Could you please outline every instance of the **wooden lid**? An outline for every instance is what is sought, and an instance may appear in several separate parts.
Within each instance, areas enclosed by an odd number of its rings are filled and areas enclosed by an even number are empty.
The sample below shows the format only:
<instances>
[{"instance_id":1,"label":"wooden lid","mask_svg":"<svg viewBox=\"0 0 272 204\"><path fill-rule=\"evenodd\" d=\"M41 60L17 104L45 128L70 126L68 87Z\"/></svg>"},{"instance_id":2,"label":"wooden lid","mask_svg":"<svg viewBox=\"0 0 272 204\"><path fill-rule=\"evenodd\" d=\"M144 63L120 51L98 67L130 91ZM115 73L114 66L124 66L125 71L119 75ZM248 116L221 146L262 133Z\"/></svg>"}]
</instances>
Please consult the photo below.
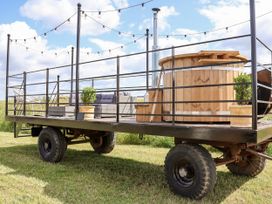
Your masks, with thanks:
<instances>
[{"instance_id":1,"label":"wooden lid","mask_svg":"<svg viewBox=\"0 0 272 204\"><path fill-rule=\"evenodd\" d=\"M193 53L185 54L175 55L175 60L187 58L198 58L199 60L198 59L199 64L203 65L208 64L215 64L233 62L240 61L245 63L247 62L247 58L243 56L241 56L239 51L228 51L216 50L212 50L210 51L201 51L197 53ZM165 63L172 60L172 56L161 59L159 62L160 67L161 66Z\"/></svg>"}]
</instances>

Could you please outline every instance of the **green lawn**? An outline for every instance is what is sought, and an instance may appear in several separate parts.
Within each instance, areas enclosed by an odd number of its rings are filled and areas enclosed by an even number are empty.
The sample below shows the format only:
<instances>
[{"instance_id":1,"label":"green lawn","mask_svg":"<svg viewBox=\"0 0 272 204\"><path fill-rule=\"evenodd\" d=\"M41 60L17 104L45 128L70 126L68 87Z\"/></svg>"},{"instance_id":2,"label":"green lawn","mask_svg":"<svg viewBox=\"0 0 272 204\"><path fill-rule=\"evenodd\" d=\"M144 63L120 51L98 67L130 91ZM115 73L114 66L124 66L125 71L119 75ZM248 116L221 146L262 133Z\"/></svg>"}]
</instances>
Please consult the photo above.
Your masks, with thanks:
<instances>
[{"instance_id":1,"label":"green lawn","mask_svg":"<svg viewBox=\"0 0 272 204\"><path fill-rule=\"evenodd\" d=\"M91 149L89 144L76 145L69 147L63 162L56 164L52 164L46 163L40 160L37 152L36 138L25 138L13 139L11 133L0 133L0 203L119 203L193 203L197 203L174 195L170 192L164 179L163 162L168 150L167 148L156 148L148 146L122 145L118 145L111 154L104 156L97 155ZM272 172L272 163L268 161L267 168L259 176L253 179L234 176L228 172L224 166L218 168L218 180L215 190L200 202L202 203L271 203L272 197L272 184L271 180Z\"/></svg>"}]
</instances>

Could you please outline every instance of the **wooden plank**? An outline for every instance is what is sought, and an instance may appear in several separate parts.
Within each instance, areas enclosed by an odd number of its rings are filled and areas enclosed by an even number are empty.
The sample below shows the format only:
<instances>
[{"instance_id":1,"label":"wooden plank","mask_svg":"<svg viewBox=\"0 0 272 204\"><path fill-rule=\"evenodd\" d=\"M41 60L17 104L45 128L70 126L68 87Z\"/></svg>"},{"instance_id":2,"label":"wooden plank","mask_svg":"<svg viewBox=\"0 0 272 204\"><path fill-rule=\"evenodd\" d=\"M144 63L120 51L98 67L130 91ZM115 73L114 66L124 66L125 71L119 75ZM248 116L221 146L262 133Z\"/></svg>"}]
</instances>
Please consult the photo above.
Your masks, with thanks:
<instances>
[{"instance_id":1,"label":"wooden plank","mask_svg":"<svg viewBox=\"0 0 272 204\"><path fill-rule=\"evenodd\" d=\"M170 80L171 82L171 76L170 72L166 72L166 74L164 74L164 86L168 88L163 90L163 96L164 102L169 102L171 99L172 94L171 89L167 89L172 86L171 85ZM170 112L172 105L169 103L165 103L163 106L163 113L166 114L170 113ZM163 120L168 121L172 120L171 119L169 116L165 116L164 115Z\"/></svg>"},{"instance_id":2,"label":"wooden plank","mask_svg":"<svg viewBox=\"0 0 272 204\"><path fill-rule=\"evenodd\" d=\"M237 59L233 59L229 58L231 59L201 59L200 58L199 63L204 65L207 64L207 65L210 64L230 63L235 62L239 62L239 60Z\"/></svg>"},{"instance_id":3,"label":"wooden plank","mask_svg":"<svg viewBox=\"0 0 272 204\"><path fill-rule=\"evenodd\" d=\"M160 72L158 80L157 85L152 102L154 102L156 103L151 104L151 115L149 121L152 122L153 122L154 118L154 115L152 114L155 114L156 110L157 109L162 107L162 104L157 104L156 102L162 102L162 97L160 96L159 98L159 94L161 95L162 90L159 89L161 81L161 80L163 73L163 67L162 67Z\"/></svg>"},{"instance_id":4,"label":"wooden plank","mask_svg":"<svg viewBox=\"0 0 272 204\"><path fill-rule=\"evenodd\" d=\"M176 86L184 86L184 71L177 71L176 74ZM184 101L184 88L180 88L176 90L176 95L177 101ZM182 103L178 103L180 104L176 104L176 112L179 113L184 111L184 104ZM178 121L184 121L184 117L180 116L177 116L176 119ZM182 60L179 61L179 66L184 67L184 64Z\"/></svg>"},{"instance_id":5,"label":"wooden plank","mask_svg":"<svg viewBox=\"0 0 272 204\"><path fill-rule=\"evenodd\" d=\"M183 79L184 83L184 86L188 86L192 85L192 69L191 69L184 71ZM184 92L183 96L184 100L191 101L192 99L192 88L187 88L183 90L185 91ZM192 113L191 104L185 103L187 104L184 104L183 112L185 112L185 114L190 114ZM184 62L184 66L190 66L191 62L192 61L185 60ZM191 121L192 119L192 117L184 117L184 121Z\"/></svg>"}]
</instances>

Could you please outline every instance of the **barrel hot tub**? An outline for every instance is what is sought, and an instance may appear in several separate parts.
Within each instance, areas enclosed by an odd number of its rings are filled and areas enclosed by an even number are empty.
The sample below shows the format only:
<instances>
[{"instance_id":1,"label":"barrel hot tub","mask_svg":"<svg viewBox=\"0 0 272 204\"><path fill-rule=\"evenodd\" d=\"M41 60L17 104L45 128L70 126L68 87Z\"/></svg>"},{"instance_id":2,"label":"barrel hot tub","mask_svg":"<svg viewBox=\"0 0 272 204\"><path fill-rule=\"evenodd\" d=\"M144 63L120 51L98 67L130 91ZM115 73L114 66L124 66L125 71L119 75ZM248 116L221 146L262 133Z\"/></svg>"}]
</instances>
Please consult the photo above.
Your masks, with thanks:
<instances>
[{"instance_id":1,"label":"barrel hot tub","mask_svg":"<svg viewBox=\"0 0 272 204\"><path fill-rule=\"evenodd\" d=\"M183 68L185 69L176 70L172 73L173 61L173 57L168 57L161 59L159 63L164 71L163 80L164 85L163 96L163 101L168 102L172 101L172 90L167 88L172 88L172 75L175 77L175 87L201 85L209 85L234 83L234 78L238 76L241 72L247 60L245 57L241 56L238 51L200 51L199 53L185 54L174 56L174 68ZM200 115L229 115L230 113L229 107L230 107L232 103L226 103L222 102L216 103L198 103L197 101L203 101L235 100L235 94L233 86L214 86L212 87L198 87L194 88L190 87L184 88L177 88L175 92L175 114L188 115L194 115L192 116L176 116L174 121L187 122L229 122L231 118L225 117L205 117ZM164 103L163 108L163 113L167 115L172 114L172 103ZM172 121L172 116L164 116L163 121ZM180 102L185 102L188 101L189 103L177 103ZM188 69L186 67L195 67ZM191 103L192 101L196 101L197 102ZM226 64L227 63L233 63L231 64Z\"/></svg>"}]
</instances>

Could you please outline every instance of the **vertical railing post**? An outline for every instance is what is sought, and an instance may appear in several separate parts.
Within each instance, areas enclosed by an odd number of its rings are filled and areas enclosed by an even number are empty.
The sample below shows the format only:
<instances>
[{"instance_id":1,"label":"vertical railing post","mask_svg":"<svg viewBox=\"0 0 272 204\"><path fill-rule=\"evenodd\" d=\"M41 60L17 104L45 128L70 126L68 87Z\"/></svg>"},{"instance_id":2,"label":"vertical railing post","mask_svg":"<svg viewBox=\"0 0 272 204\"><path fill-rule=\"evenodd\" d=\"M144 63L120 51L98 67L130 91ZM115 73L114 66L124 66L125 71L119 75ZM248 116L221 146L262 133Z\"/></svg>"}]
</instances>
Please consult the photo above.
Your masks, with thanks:
<instances>
[{"instance_id":1,"label":"vertical railing post","mask_svg":"<svg viewBox=\"0 0 272 204\"><path fill-rule=\"evenodd\" d=\"M78 119L79 107L79 71L80 53L80 38L81 20L81 4L78 4L77 15L77 30L76 47L76 96L75 113L75 117L76 121Z\"/></svg>"},{"instance_id":2,"label":"vertical railing post","mask_svg":"<svg viewBox=\"0 0 272 204\"><path fill-rule=\"evenodd\" d=\"M46 100L45 98L46 102L46 105L45 116L48 117L49 103L49 70L47 67L46 72Z\"/></svg>"},{"instance_id":3,"label":"vertical railing post","mask_svg":"<svg viewBox=\"0 0 272 204\"><path fill-rule=\"evenodd\" d=\"M272 79L272 51L270 52L271 58L270 56L271 61L270 66L270 76Z\"/></svg>"},{"instance_id":4,"label":"vertical railing post","mask_svg":"<svg viewBox=\"0 0 272 204\"><path fill-rule=\"evenodd\" d=\"M14 138L17 138L17 123L15 122L13 122L13 128ZM18 115L17 114L17 100L15 95L14 97L14 116Z\"/></svg>"},{"instance_id":5,"label":"vertical railing post","mask_svg":"<svg viewBox=\"0 0 272 204\"><path fill-rule=\"evenodd\" d=\"M74 47L72 47L71 50L71 81L70 94L69 105L72 106L73 90L73 86L74 86L73 82L74 76Z\"/></svg>"},{"instance_id":6,"label":"vertical railing post","mask_svg":"<svg viewBox=\"0 0 272 204\"><path fill-rule=\"evenodd\" d=\"M158 8L154 8L152 9L153 13L153 41L152 64L152 88L156 88L158 79L158 62L159 52L157 51L153 51L158 49L158 14L160 11L160 9Z\"/></svg>"},{"instance_id":7,"label":"vertical railing post","mask_svg":"<svg viewBox=\"0 0 272 204\"><path fill-rule=\"evenodd\" d=\"M175 103L176 99L176 94L175 90L176 92L175 86L176 88L175 72L174 70L175 66L175 49L176 48L172 47L172 61L171 59L172 63L171 65L172 69L172 123L175 124L175 114L176 110L175 105L176 101Z\"/></svg>"},{"instance_id":8,"label":"vertical railing post","mask_svg":"<svg viewBox=\"0 0 272 204\"><path fill-rule=\"evenodd\" d=\"M94 88L94 79L92 77L92 88Z\"/></svg>"},{"instance_id":9,"label":"vertical railing post","mask_svg":"<svg viewBox=\"0 0 272 204\"><path fill-rule=\"evenodd\" d=\"M25 71L23 74L23 94L24 92L23 99L23 113L24 117L26 114L26 98L27 92L26 88L27 80L27 75Z\"/></svg>"},{"instance_id":10,"label":"vertical railing post","mask_svg":"<svg viewBox=\"0 0 272 204\"><path fill-rule=\"evenodd\" d=\"M146 90L150 89L149 88L149 29L146 29Z\"/></svg>"},{"instance_id":11,"label":"vertical railing post","mask_svg":"<svg viewBox=\"0 0 272 204\"><path fill-rule=\"evenodd\" d=\"M253 130L257 130L258 107L258 103L257 86L257 57L256 38L256 24L255 4L255 0L249 0L250 6L250 18L251 38L251 55L252 75L252 128Z\"/></svg>"},{"instance_id":12,"label":"vertical railing post","mask_svg":"<svg viewBox=\"0 0 272 204\"><path fill-rule=\"evenodd\" d=\"M120 88L120 58L121 57L117 56L117 69L116 74L117 72L116 77L116 114L117 112L116 122L119 123L120 112L119 107L119 100L120 92L119 94L120 90L119 92Z\"/></svg>"},{"instance_id":13,"label":"vertical railing post","mask_svg":"<svg viewBox=\"0 0 272 204\"><path fill-rule=\"evenodd\" d=\"M59 97L60 91L60 77L58 74L57 79L57 107L59 107L60 99L60 95Z\"/></svg>"},{"instance_id":14,"label":"vertical railing post","mask_svg":"<svg viewBox=\"0 0 272 204\"><path fill-rule=\"evenodd\" d=\"M6 64L6 92L5 101L6 99L5 104L5 116L8 116L8 108L9 90L8 85L9 87L9 67L10 51L10 34L8 34L7 37L7 49Z\"/></svg>"}]
</instances>

